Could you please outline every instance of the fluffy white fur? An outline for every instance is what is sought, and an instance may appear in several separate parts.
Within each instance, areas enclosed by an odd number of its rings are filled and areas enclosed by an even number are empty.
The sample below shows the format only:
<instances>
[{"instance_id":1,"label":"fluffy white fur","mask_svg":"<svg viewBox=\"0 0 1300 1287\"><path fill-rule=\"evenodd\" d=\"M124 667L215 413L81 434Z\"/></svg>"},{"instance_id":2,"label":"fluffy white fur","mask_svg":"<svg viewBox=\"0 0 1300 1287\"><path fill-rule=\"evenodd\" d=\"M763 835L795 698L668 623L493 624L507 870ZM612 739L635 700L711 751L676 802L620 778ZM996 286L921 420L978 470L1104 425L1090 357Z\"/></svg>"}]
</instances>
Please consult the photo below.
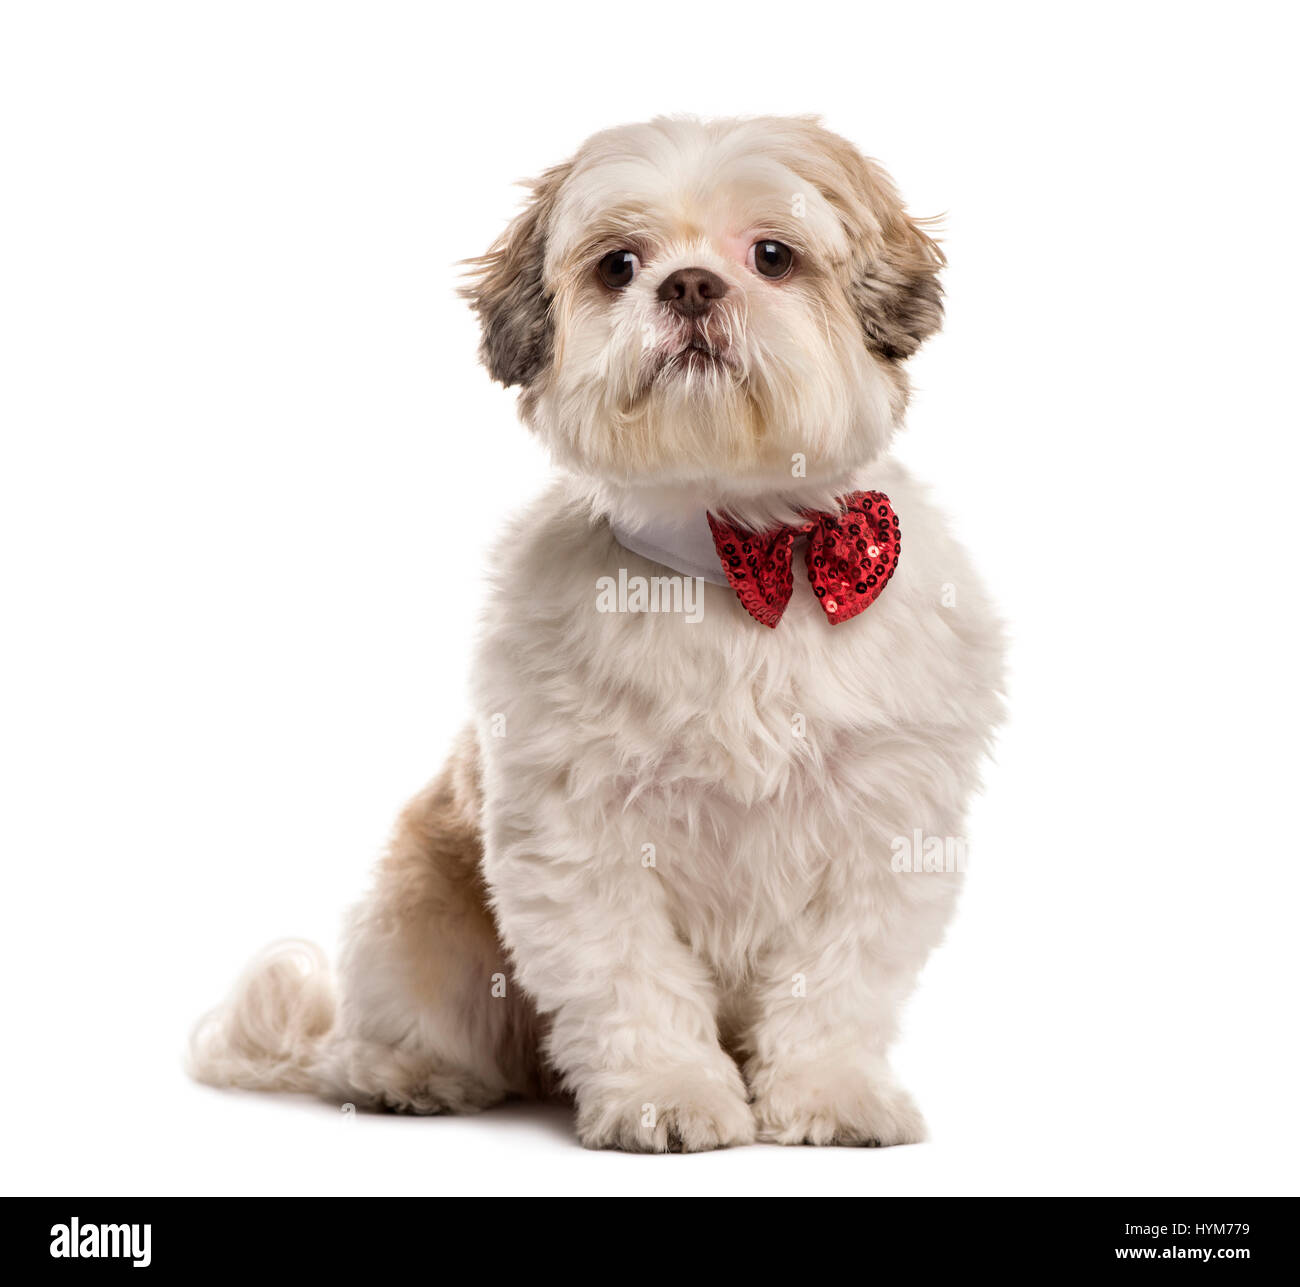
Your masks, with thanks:
<instances>
[{"instance_id":1,"label":"fluffy white fur","mask_svg":"<svg viewBox=\"0 0 1300 1287\"><path fill-rule=\"evenodd\" d=\"M960 872L899 873L890 866L896 836L962 837L967 801L999 712L1000 630L968 561L921 488L885 452L907 401L902 361L938 322L935 244L903 211L883 172L810 120L664 121L603 133L537 184L529 208L483 262L471 294L485 326L485 360L498 378L523 387L523 414L564 468L556 483L511 525L492 559L496 582L474 668L475 725L442 778L407 813L369 899L352 918L335 1006L321 962L275 949L195 1034L193 1071L211 1083L314 1091L372 1106L427 1111L464 1110L558 1086L575 1096L580 1137L587 1146L694 1150L747 1142L897 1144L923 1138L922 1118L886 1062L900 1008L955 906ZM782 623L771 631L750 620L729 588L704 585L703 618L595 611L599 577L665 573L614 541L609 516L629 526L712 510L760 524L858 488L884 490L902 521L902 559L885 593L860 617L832 628L800 574ZM702 328L718 359L702 367L679 360L692 329L656 299L657 283L683 265L710 268L729 288ZM786 282L760 278L743 254L756 235L794 246L797 268ZM642 259L638 278L614 294L594 274L601 255L630 245Z\"/></svg>"}]
</instances>

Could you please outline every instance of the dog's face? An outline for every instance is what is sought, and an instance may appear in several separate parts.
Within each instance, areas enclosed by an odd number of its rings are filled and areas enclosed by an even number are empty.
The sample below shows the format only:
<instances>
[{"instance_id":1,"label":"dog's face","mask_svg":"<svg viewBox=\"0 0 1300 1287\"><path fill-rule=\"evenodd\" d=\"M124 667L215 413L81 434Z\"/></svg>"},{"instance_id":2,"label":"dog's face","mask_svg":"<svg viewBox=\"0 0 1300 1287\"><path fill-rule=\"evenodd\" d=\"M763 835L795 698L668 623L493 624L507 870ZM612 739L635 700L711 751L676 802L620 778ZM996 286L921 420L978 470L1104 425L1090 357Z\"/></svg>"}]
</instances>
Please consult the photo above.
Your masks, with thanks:
<instances>
[{"instance_id":1,"label":"dog's face","mask_svg":"<svg viewBox=\"0 0 1300 1287\"><path fill-rule=\"evenodd\" d=\"M780 486L801 463L809 479L832 478L870 461L887 444L907 397L902 364L940 324L939 248L905 212L888 177L847 143L808 118L708 121L665 119L597 134L570 161L547 172L533 186L529 205L476 267L466 292L483 323L482 357L494 379L523 388L522 412L561 462L590 475L618 482L738 481L754 486Z\"/></svg>"}]
</instances>

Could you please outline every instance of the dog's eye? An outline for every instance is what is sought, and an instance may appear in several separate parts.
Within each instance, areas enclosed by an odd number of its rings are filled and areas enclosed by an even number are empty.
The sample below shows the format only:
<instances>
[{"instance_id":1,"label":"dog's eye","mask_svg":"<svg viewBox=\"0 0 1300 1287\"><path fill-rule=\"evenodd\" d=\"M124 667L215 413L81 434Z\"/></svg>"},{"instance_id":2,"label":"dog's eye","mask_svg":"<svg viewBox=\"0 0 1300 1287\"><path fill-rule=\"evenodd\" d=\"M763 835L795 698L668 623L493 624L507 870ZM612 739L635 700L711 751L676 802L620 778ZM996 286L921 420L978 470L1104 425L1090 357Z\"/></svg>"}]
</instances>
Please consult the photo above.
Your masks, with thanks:
<instances>
[{"instance_id":1,"label":"dog's eye","mask_svg":"<svg viewBox=\"0 0 1300 1287\"><path fill-rule=\"evenodd\" d=\"M619 250L606 255L598 264L598 274L605 285L612 289L620 289L628 285L634 278L640 267L640 261L634 253L624 250Z\"/></svg>"},{"instance_id":2,"label":"dog's eye","mask_svg":"<svg viewBox=\"0 0 1300 1287\"><path fill-rule=\"evenodd\" d=\"M782 243L772 240L764 240L755 243L750 251L751 265L760 275L773 279L782 278L790 272L794 261L794 255L791 248Z\"/></svg>"}]
</instances>

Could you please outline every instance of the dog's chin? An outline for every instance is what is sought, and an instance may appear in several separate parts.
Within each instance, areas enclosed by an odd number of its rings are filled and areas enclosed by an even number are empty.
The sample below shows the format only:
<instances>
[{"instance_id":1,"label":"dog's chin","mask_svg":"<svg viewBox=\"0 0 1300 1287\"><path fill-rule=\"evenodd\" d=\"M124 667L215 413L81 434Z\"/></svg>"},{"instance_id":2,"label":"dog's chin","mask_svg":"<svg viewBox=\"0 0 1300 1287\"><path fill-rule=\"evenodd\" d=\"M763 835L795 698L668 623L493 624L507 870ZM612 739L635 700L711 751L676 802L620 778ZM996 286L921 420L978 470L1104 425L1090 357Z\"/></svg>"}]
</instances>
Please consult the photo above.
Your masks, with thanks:
<instances>
[{"instance_id":1,"label":"dog's chin","mask_svg":"<svg viewBox=\"0 0 1300 1287\"><path fill-rule=\"evenodd\" d=\"M528 424L540 434L558 462L569 471L612 483L684 483L720 479L741 490L783 490L795 481L845 477L872 459L889 440L892 417L884 382L871 380L872 372L824 353L820 361L762 360L751 349L711 337L687 335L649 351L582 354L583 376L573 367L562 380L547 381L523 405Z\"/></svg>"}]
</instances>

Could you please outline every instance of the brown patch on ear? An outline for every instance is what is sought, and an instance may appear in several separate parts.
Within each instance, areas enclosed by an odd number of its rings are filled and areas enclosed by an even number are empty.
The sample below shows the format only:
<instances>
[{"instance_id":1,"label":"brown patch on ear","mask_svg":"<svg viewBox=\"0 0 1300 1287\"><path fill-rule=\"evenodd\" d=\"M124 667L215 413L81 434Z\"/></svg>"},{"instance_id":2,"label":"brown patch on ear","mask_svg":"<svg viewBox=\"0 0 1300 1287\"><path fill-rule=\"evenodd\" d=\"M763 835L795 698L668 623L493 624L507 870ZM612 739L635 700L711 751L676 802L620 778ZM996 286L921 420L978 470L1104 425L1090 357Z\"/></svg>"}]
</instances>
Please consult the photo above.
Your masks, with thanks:
<instances>
[{"instance_id":1,"label":"brown patch on ear","mask_svg":"<svg viewBox=\"0 0 1300 1287\"><path fill-rule=\"evenodd\" d=\"M877 163L861 155L850 143L810 120L805 122L814 153L799 167L837 211L855 247L851 259L850 299L860 318L868 346L890 361L900 362L911 356L941 325L943 316L942 289L937 276L946 262L938 243L925 229L929 221L909 216L891 179Z\"/></svg>"},{"instance_id":2,"label":"brown patch on ear","mask_svg":"<svg viewBox=\"0 0 1300 1287\"><path fill-rule=\"evenodd\" d=\"M557 194L571 167L567 163L551 168L530 185L531 195L526 206L485 254L469 261L471 281L460 290L480 319L482 334L479 355L491 376L507 387L531 384L551 363L554 329L550 311L551 299L545 289L542 274L548 221Z\"/></svg>"},{"instance_id":3,"label":"brown patch on ear","mask_svg":"<svg viewBox=\"0 0 1300 1287\"><path fill-rule=\"evenodd\" d=\"M883 252L869 260L854 279L850 293L869 345L891 361L902 361L912 356L926 339L940 329L943 318L942 288L937 277L946 260L937 242L924 230L923 222L909 217L899 205L897 219L885 227Z\"/></svg>"}]
</instances>

